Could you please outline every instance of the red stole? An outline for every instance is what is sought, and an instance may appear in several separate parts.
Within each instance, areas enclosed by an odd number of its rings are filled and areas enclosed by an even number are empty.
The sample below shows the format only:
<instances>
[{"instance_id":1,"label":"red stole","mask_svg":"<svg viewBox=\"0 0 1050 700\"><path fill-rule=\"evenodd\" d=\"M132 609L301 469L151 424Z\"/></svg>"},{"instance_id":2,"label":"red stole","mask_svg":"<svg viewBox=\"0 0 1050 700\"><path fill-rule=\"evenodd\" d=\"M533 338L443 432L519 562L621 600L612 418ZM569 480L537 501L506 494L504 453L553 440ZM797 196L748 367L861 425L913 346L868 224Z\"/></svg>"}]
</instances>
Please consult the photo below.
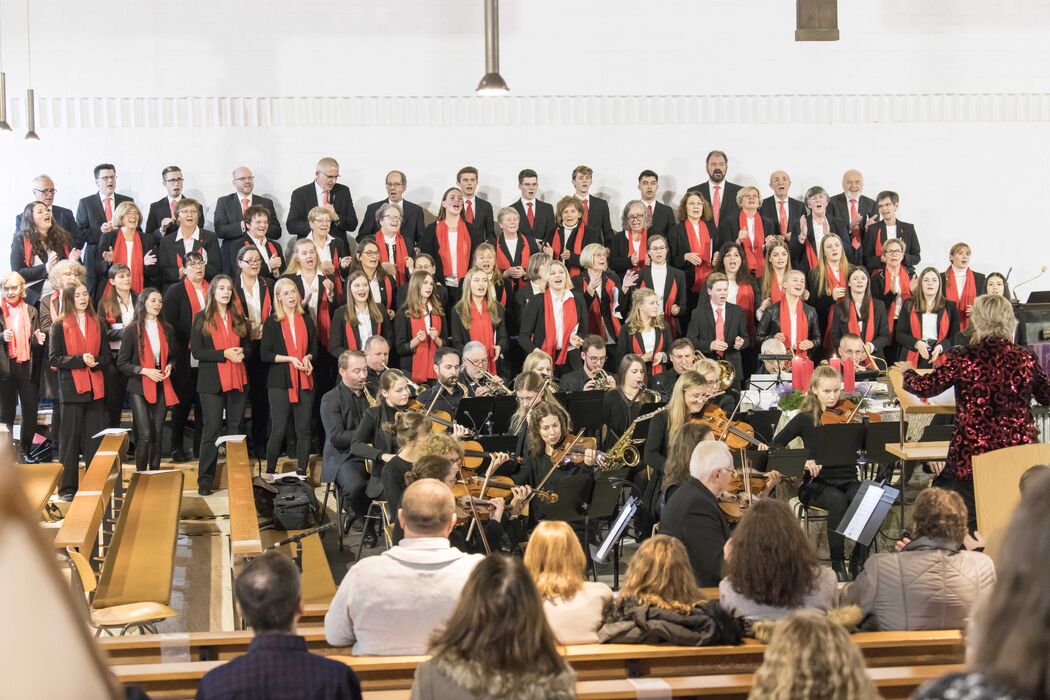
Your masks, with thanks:
<instances>
[{"instance_id":1,"label":"red stole","mask_svg":"<svg viewBox=\"0 0 1050 700\"><path fill-rule=\"evenodd\" d=\"M131 269L132 281L132 289L135 294L141 293L144 286L144 274L143 251L140 236L136 230L133 235L131 260L127 259L127 246L122 232L118 229L116 235L113 251L113 262L125 264ZM106 290L111 286L107 281Z\"/></svg>"},{"instance_id":2,"label":"red stole","mask_svg":"<svg viewBox=\"0 0 1050 700\"><path fill-rule=\"evenodd\" d=\"M647 266L647 245L648 229L643 229L637 249L635 247L631 232L627 230L624 231L627 242L627 256L629 260L636 253L638 257L638 264L631 269L638 269Z\"/></svg>"},{"instance_id":3,"label":"red stole","mask_svg":"<svg viewBox=\"0 0 1050 700\"><path fill-rule=\"evenodd\" d=\"M456 273L457 283L461 282L468 268L471 249L470 236L465 222L459 226L457 233L457 260ZM436 223L436 235L440 257L442 262L444 276L450 277L453 269L449 241L449 231L447 223L443 220Z\"/></svg>"},{"instance_id":4,"label":"red stole","mask_svg":"<svg viewBox=\"0 0 1050 700\"><path fill-rule=\"evenodd\" d=\"M742 284L738 283L736 305L741 307L747 320L749 336L754 338L754 328L756 307L755 302L755 296L753 287L747 283Z\"/></svg>"},{"instance_id":5,"label":"red stole","mask_svg":"<svg viewBox=\"0 0 1050 700\"><path fill-rule=\"evenodd\" d=\"M398 285L406 283L408 279L407 260L407 249L403 237L399 232L395 233L394 246L394 260L390 260L388 245L383 231L381 229L376 232L376 241L379 248L379 258L381 262L390 262L394 263L396 271L396 277Z\"/></svg>"},{"instance_id":6,"label":"red stole","mask_svg":"<svg viewBox=\"0 0 1050 700\"><path fill-rule=\"evenodd\" d=\"M506 243L505 237L501 234L498 239L498 244L496 247L497 267L502 272L516 266L526 269L531 255L529 246L525 238L519 232L517 249L514 258L520 262L516 262L508 256L509 248ZM524 283L524 279L509 279L515 291Z\"/></svg>"},{"instance_id":7,"label":"red stole","mask_svg":"<svg viewBox=\"0 0 1050 700\"><path fill-rule=\"evenodd\" d=\"M770 302L775 303L780 302L784 297L784 293L782 287L782 278L776 277L776 272L772 272L773 278L770 283Z\"/></svg>"},{"instance_id":8,"label":"red stole","mask_svg":"<svg viewBox=\"0 0 1050 700\"><path fill-rule=\"evenodd\" d=\"M825 278L828 296L832 296L832 291L836 288L840 287L845 288L847 284L846 279L846 274L842 273L841 267L837 269L841 277L841 279L836 278L833 267L827 266L825 268Z\"/></svg>"},{"instance_id":9,"label":"red stole","mask_svg":"<svg viewBox=\"0 0 1050 700\"><path fill-rule=\"evenodd\" d=\"M203 310L203 306L198 297L196 290L188 279L184 277L183 282L185 289L191 308L191 318ZM202 292L206 296L209 286L208 281L202 281Z\"/></svg>"},{"instance_id":10,"label":"red stole","mask_svg":"<svg viewBox=\"0 0 1050 700\"><path fill-rule=\"evenodd\" d=\"M486 347L488 356L488 371L491 375L496 373L494 341L494 332L491 317L487 308L483 305L480 309L472 298L467 301L469 307L471 320L469 332L471 340L480 342Z\"/></svg>"},{"instance_id":11,"label":"red stole","mask_svg":"<svg viewBox=\"0 0 1050 700\"><path fill-rule=\"evenodd\" d=\"M578 258L581 253L586 230L582 222L579 222L572 235L573 240L571 246L574 254ZM566 245L568 245L568 241L566 239Z\"/></svg>"},{"instance_id":12,"label":"red stole","mask_svg":"<svg viewBox=\"0 0 1050 700\"><path fill-rule=\"evenodd\" d=\"M302 314L293 313L281 322L282 332L287 354L301 360L308 354L309 342L305 321ZM297 369L289 363L290 386L288 390L289 401L294 404L299 403L299 392L312 389L314 385L313 376ZM290 321L295 323L295 339L292 338Z\"/></svg>"},{"instance_id":13,"label":"red stole","mask_svg":"<svg viewBox=\"0 0 1050 700\"><path fill-rule=\"evenodd\" d=\"M596 334L601 335L598 331L607 325L602 313L601 298L595 296L591 299L588 310L589 329ZM609 308L613 309L616 292L616 286L611 278L603 276L602 290L603 298L609 302ZM607 329L613 338L618 338L621 325L619 320L614 313L610 313L611 321L613 328ZM589 292L589 276L583 278L583 287L585 294Z\"/></svg>"},{"instance_id":14,"label":"red stole","mask_svg":"<svg viewBox=\"0 0 1050 700\"><path fill-rule=\"evenodd\" d=\"M787 298L780 303L780 315L779 319L780 327L780 332L784 335L787 340L786 344L789 350L796 353L806 351L799 351L797 348L800 342L808 339L809 328L808 327L808 321L804 312L804 307L801 298L796 303L796 330L793 336Z\"/></svg>"},{"instance_id":15,"label":"red stole","mask_svg":"<svg viewBox=\"0 0 1050 700\"><path fill-rule=\"evenodd\" d=\"M145 366L147 358L158 358L158 353L152 348L151 341L143 323L141 327L142 335L139 349L140 359L140 365ZM168 364L168 347L166 334L162 326L158 322L159 350L159 365L158 369L163 370ZM157 400L157 383L145 376L141 376L144 399L151 404L155 404ZM179 400L173 387L170 375L162 381L166 406L174 406L178 404Z\"/></svg>"},{"instance_id":16,"label":"red stole","mask_svg":"<svg viewBox=\"0 0 1050 700\"><path fill-rule=\"evenodd\" d=\"M19 318L18 328L8 346L9 357L20 363L30 359L30 349L31 323L27 306L24 300L20 300L16 305L9 305L6 299L1 299L1 303L5 329L13 330L11 319L17 314Z\"/></svg>"},{"instance_id":17,"label":"red stole","mask_svg":"<svg viewBox=\"0 0 1050 700\"><path fill-rule=\"evenodd\" d=\"M356 335L354 331L358 326L352 325L346 316L346 312L344 309L344 326L347 348L351 350L360 350ZM368 315L370 323L374 326L377 326L376 330L373 335L378 334L378 327L374 320L370 315L369 311L366 309L364 313Z\"/></svg>"},{"instance_id":18,"label":"red stole","mask_svg":"<svg viewBox=\"0 0 1050 700\"><path fill-rule=\"evenodd\" d=\"M411 371L413 381L417 383L423 383L431 379L437 379L434 367L434 355L438 346L428 333L425 340L417 346L413 354ZM425 334L427 329L424 317L409 318L412 338L422 330ZM430 317L431 326L440 336L442 328L442 317L430 311L426 314Z\"/></svg>"},{"instance_id":19,"label":"red stole","mask_svg":"<svg viewBox=\"0 0 1050 700\"><path fill-rule=\"evenodd\" d=\"M910 287L910 279L905 267L902 264L899 268L899 280L900 292L887 310L889 331L893 333L898 307L904 300L910 299L911 294ZM891 293L892 289L891 276L888 268L883 268L884 281L883 290L884 295Z\"/></svg>"},{"instance_id":20,"label":"red stole","mask_svg":"<svg viewBox=\"0 0 1050 700\"><path fill-rule=\"evenodd\" d=\"M975 275L969 267L966 271L966 280L962 290L957 289L957 282L953 268L949 267L945 273L946 281L946 298L956 303L959 312L960 322L960 330L965 330L969 324L967 308L972 305L976 297Z\"/></svg>"},{"instance_id":21,"label":"red stole","mask_svg":"<svg viewBox=\"0 0 1050 700\"><path fill-rule=\"evenodd\" d=\"M692 293L698 293L703 287L712 271L711 264L711 237L705 222L701 220L698 227L694 229L692 222L688 218L683 222L689 246L691 252L699 255L702 261L701 265L694 266L694 276L691 289Z\"/></svg>"},{"instance_id":22,"label":"red stole","mask_svg":"<svg viewBox=\"0 0 1050 700\"><path fill-rule=\"evenodd\" d=\"M180 269L184 267L184 262L185 250L183 241L185 239L176 231L175 241L177 262ZM206 251L203 251L203 242L198 238L193 240L190 252L200 252L202 256L206 258Z\"/></svg>"},{"instance_id":23,"label":"red stole","mask_svg":"<svg viewBox=\"0 0 1050 700\"><path fill-rule=\"evenodd\" d=\"M544 294L545 336L541 349L555 359L555 365L562 365L566 363L568 352L571 348L569 340L579 322L574 298L571 292L566 292L563 303L563 332L560 340L562 348L560 353L557 349L558 340L554 316L552 292L549 288Z\"/></svg>"},{"instance_id":24,"label":"red stole","mask_svg":"<svg viewBox=\"0 0 1050 700\"><path fill-rule=\"evenodd\" d=\"M913 305L911 309L910 320L910 325L911 335L917 340L924 340L922 337L922 326L919 313ZM945 340L948 334L949 326L949 315L946 308L937 313L939 315L937 344ZM919 354L913 347L907 354L907 361L914 366L918 366ZM943 360L943 352L934 364L940 364Z\"/></svg>"},{"instance_id":25,"label":"red stole","mask_svg":"<svg viewBox=\"0 0 1050 700\"><path fill-rule=\"evenodd\" d=\"M564 229L560 226L557 226L554 230L549 241L543 241L547 244L551 246L553 253L552 258L556 260L560 258L562 248L563 238L562 238Z\"/></svg>"},{"instance_id":26,"label":"red stole","mask_svg":"<svg viewBox=\"0 0 1050 700\"><path fill-rule=\"evenodd\" d=\"M641 333L636 333L631 336L633 352L640 356L644 355L646 351L643 343ZM655 328L656 334L653 353L654 358L659 353L664 352L664 335L661 329ZM655 376L663 372L663 365L654 363L651 363L651 374Z\"/></svg>"},{"instance_id":27,"label":"red stole","mask_svg":"<svg viewBox=\"0 0 1050 700\"><path fill-rule=\"evenodd\" d=\"M31 239L27 236L23 236L23 246L25 266L30 268L33 256L32 247ZM69 258L69 247L64 245L63 247L65 254L65 258ZM43 257L46 263L46 256Z\"/></svg>"},{"instance_id":28,"label":"red stole","mask_svg":"<svg viewBox=\"0 0 1050 700\"><path fill-rule=\"evenodd\" d=\"M888 237L888 226L885 222L881 222L876 236L875 245L875 252L876 256L881 257L883 248L883 239ZM900 234L899 225L899 221L896 225L898 226L898 239Z\"/></svg>"},{"instance_id":29,"label":"red stole","mask_svg":"<svg viewBox=\"0 0 1050 700\"><path fill-rule=\"evenodd\" d=\"M330 238L328 244L331 255L331 260L333 267L333 272L334 292L337 299L343 298L343 284L340 267L340 259L337 248L334 244L334 239ZM323 293L323 286L318 285L323 299L325 296ZM321 338L320 321L318 330L319 336L319 343ZM320 320L320 310L321 302L319 301L318 307L319 311L318 315ZM327 348L327 338L324 342Z\"/></svg>"},{"instance_id":30,"label":"red stole","mask_svg":"<svg viewBox=\"0 0 1050 700\"><path fill-rule=\"evenodd\" d=\"M280 257L280 251L271 240L264 238L264 244L271 257L276 256ZM252 246L258 248L250 236L246 236L244 241L242 247ZM264 258L261 266L261 270L270 270L269 263L269 258Z\"/></svg>"},{"instance_id":31,"label":"red stole","mask_svg":"<svg viewBox=\"0 0 1050 700\"><path fill-rule=\"evenodd\" d=\"M62 320L63 332L67 354L73 356L91 354L95 356L97 361L101 346L101 336L99 319L88 313L85 318L85 333L81 332L75 313L71 313ZM102 373L98 368L94 370L86 367L70 370L77 393L81 395L91 390L93 399L101 399L105 396L104 382Z\"/></svg>"},{"instance_id":32,"label":"red stole","mask_svg":"<svg viewBox=\"0 0 1050 700\"><path fill-rule=\"evenodd\" d=\"M862 336L865 342L871 342L874 336L874 321L873 302L869 299L867 308L866 317L863 334L861 332L856 306L849 294L844 300L848 306L848 327L850 332L857 335Z\"/></svg>"},{"instance_id":33,"label":"red stole","mask_svg":"<svg viewBox=\"0 0 1050 700\"><path fill-rule=\"evenodd\" d=\"M222 392L226 393L232 390L243 391L247 378L246 369L244 363L235 363L227 359L217 363ZM225 350L231 348L240 347L240 338L233 331L229 312L227 312L227 320L223 320L217 313L214 318L214 327L210 333L215 350Z\"/></svg>"},{"instance_id":34,"label":"red stole","mask_svg":"<svg viewBox=\"0 0 1050 700\"><path fill-rule=\"evenodd\" d=\"M753 232L754 246L749 238L745 237L742 243L748 266L756 277L761 277L764 271L765 262L764 253L764 229L760 215L756 212L753 218ZM747 232L747 216L742 210L739 215L739 230Z\"/></svg>"}]
</instances>

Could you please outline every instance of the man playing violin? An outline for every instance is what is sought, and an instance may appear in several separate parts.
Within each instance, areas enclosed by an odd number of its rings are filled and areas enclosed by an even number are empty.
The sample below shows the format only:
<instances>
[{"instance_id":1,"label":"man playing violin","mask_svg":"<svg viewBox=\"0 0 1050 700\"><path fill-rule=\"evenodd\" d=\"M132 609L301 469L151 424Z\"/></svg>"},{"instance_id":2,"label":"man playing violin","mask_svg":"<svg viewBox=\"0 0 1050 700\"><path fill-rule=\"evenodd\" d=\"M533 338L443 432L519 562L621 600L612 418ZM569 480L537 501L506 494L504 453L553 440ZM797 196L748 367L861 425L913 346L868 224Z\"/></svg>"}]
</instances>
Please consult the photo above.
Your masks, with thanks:
<instances>
[{"instance_id":1,"label":"man playing violin","mask_svg":"<svg viewBox=\"0 0 1050 700\"><path fill-rule=\"evenodd\" d=\"M469 396L459 382L460 366L460 355L457 349L447 346L442 346L435 351L434 364L436 380L416 398L427 408L436 411L444 411L451 417L455 416L461 399Z\"/></svg>"}]
</instances>

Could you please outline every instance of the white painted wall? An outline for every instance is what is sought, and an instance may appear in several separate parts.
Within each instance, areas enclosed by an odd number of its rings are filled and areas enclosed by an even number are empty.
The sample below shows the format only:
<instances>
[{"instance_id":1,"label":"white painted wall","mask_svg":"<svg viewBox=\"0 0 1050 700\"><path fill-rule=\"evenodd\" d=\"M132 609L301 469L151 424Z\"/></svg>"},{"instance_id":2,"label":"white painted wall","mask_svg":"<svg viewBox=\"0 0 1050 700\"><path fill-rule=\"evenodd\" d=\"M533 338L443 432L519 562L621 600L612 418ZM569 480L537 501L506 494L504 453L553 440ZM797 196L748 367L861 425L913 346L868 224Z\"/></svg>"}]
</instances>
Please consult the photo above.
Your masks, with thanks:
<instances>
[{"instance_id":1,"label":"white painted wall","mask_svg":"<svg viewBox=\"0 0 1050 700\"><path fill-rule=\"evenodd\" d=\"M255 169L258 191L274 197L283 218L291 189L310 180L318 156L335 155L360 208L382 196L383 175L393 167L409 175L409 198L436 210L436 200L463 163L482 170L482 192L498 205L517 199L515 173L524 166L538 170L547 200L568 192L571 168L582 161L596 168L595 188L619 206L634 194L637 171L649 167L661 173L664 199L676 199L688 186L704 180L702 157L712 147L729 151L731 180L766 186L771 169L788 168L798 192L815 183L837 193L842 170L855 166L865 171L869 195L887 187L902 193L901 218L917 224L926 263L943 266L952 241L971 241L977 270L1016 268L1013 282L1032 275L1050 259L1040 216L993 218L987 213L1012 206L987 197L1037 199L1048 187L1050 100L1050 4L1042 0L889 0L839 3L841 42L795 43L793 3L738 0L578 3L532 0L502 3L502 71L513 91L510 98L476 98L470 95L483 70L481 0L372 2L246 0L110 3L63 0L32 4L32 73L38 99L39 142L24 142L25 6L8 0L0 6L0 44L15 135L0 133L0 222L10 222L30 197L30 178L43 171L56 178L59 204L71 207L93 188L91 167L102 160L118 164L119 189L145 204L162 196L160 169L171 162L184 167L188 193L211 205L231 189L229 172L241 162ZM0 225L0 250L8 250L11 222Z\"/></svg>"}]
</instances>

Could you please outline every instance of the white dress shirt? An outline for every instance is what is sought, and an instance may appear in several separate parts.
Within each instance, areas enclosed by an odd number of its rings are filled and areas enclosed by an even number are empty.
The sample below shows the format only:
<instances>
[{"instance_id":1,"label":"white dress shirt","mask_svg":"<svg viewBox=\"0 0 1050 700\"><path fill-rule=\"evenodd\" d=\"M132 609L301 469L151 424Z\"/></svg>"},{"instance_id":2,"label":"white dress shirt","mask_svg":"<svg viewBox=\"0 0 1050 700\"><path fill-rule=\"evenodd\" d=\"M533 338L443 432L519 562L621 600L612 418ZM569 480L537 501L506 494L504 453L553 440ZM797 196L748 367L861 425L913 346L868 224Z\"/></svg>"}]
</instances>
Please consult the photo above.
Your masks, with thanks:
<instances>
[{"instance_id":1,"label":"white dress shirt","mask_svg":"<svg viewBox=\"0 0 1050 700\"><path fill-rule=\"evenodd\" d=\"M160 334L159 325L156 320L147 320L144 323L146 333L153 352L153 358L141 358L141 366L147 366L151 368L158 368L160 363L160 355L161 351L160 344ZM152 360L152 364L147 365L147 360Z\"/></svg>"},{"instance_id":2,"label":"white dress shirt","mask_svg":"<svg viewBox=\"0 0 1050 700\"><path fill-rule=\"evenodd\" d=\"M666 286L666 282L668 274L667 265L657 265L653 264L650 267L653 283L653 289L660 301L661 309L664 305L664 298Z\"/></svg>"}]
</instances>

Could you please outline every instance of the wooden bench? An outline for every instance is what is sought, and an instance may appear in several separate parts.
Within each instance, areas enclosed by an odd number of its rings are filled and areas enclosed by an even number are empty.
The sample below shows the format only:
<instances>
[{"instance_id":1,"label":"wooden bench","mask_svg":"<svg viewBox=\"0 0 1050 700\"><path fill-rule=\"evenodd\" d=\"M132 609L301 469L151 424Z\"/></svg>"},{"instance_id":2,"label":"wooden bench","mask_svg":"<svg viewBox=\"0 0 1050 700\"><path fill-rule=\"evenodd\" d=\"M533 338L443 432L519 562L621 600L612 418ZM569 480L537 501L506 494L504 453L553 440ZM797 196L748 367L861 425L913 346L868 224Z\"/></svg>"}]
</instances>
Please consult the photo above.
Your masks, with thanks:
<instances>
[{"instance_id":1,"label":"wooden bench","mask_svg":"<svg viewBox=\"0 0 1050 700\"><path fill-rule=\"evenodd\" d=\"M32 509L37 513L41 513L55 489L62 474L63 468L61 463L17 464L19 482Z\"/></svg>"},{"instance_id":2,"label":"wooden bench","mask_svg":"<svg viewBox=\"0 0 1050 700\"><path fill-rule=\"evenodd\" d=\"M121 465L127 443L127 433L105 435L79 484L79 488L54 539L53 545L58 549L72 548L90 561L98 543L100 528L105 517L114 517L116 512L116 500L122 498Z\"/></svg>"}]
</instances>

